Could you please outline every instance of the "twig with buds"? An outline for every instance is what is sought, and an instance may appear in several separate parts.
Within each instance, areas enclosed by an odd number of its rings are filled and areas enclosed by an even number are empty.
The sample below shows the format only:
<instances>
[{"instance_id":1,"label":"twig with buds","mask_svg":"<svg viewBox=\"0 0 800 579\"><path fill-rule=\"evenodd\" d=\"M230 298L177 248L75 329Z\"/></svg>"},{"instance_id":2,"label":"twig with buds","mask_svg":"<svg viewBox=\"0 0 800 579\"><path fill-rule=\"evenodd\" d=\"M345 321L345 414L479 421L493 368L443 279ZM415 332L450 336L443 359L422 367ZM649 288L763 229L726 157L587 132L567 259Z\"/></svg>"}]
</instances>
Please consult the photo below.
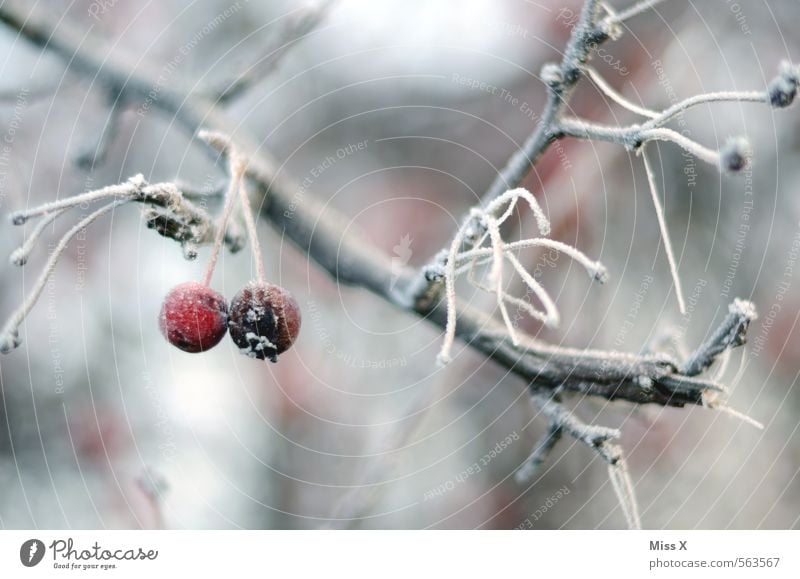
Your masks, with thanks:
<instances>
[{"instance_id":1,"label":"twig with buds","mask_svg":"<svg viewBox=\"0 0 800 579\"><path fill-rule=\"evenodd\" d=\"M598 262L592 261L576 248L547 238L550 232L550 224L533 195L522 187L508 191L495 199L485 208L474 208L455 236L441 268L435 275L443 276L445 282L447 321L444 341L438 359L441 364L450 362L450 352L455 338L457 313L455 281L458 274L468 271L471 285L495 294L508 335L514 345L519 345L519 340L506 304L516 306L550 327L557 327L560 317L554 302L543 286L526 270L515 254L518 250L530 247L548 247L567 255L585 267L592 278L602 282L606 280L606 269ZM520 199L527 202L535 216L540 236L507 244L501 237L500 227L513 213ZM504 288L503 265L507 260L523 282L541 303L543 309L538 309L529 301L509 295ZM487 285L480 283L475 277L476 266L491 262ZM485 230L483 234L476 238L476 230ZM468 242L470 249L461 250Z\"/></svg>"},{"instance_id":2,"label":"twig with buds","mask_svg":"<svg viewBox=\"0 0 800 579\"><path fill-rule=\"evenodd\" d=\"M654 141L667 141L676 144L699 159L714 166L724 173L733 173L743 170L749 165L752 154L748 141L742 137L731 138L720 150L712 150L677 132L663 126L677 116L698 105L721 102L748 102L765 103L777 108L787 107L795 100L800 82L800 67L785 62L780 65L779 73L763 91L717 92L698 95L686 99L658 112L641 107L629 101L612 89L598 73L588 66L584 66L580 69L609 98L632 112L649 118L646 122L623 127L602 125L575 118L562 118L554 124L552 131L557 138L568 136L582 139L607 141L620 145L642 157L675 289L680 312L684 314L686 310L677 265L657 188L654 172L646 154L647 144Z\"/></svg>"},{"instance_id":3,"label":"twig with buds","mask_svg":"<svg viewBox=\"0 0 800 579\"><path fill-rule=\"evenodd\" d=\"M26 264L31 252L47 227L70 210L79 207L101 204L99 208L80 220L64 234L49 256L43 270L26 299L12 314L0 333L0 353L7 353L20 345L19 326L36 303L56 265L71 240L99 218L121 206L130 203L140 203L144 205L143 216L149 228L164 236L179 242L187 259L194 259L197 254L197 246L211 243L218 234L231 251L239 251L244 242L229 231L217 232L210 215L186 199L173 183L149 184L142 175L137 175L125 182L12 213L10 217L13 224L22 225L35 218L39 221L23 244L10 255L10 262L21 267Z\"/></svg>"}]
</instances>

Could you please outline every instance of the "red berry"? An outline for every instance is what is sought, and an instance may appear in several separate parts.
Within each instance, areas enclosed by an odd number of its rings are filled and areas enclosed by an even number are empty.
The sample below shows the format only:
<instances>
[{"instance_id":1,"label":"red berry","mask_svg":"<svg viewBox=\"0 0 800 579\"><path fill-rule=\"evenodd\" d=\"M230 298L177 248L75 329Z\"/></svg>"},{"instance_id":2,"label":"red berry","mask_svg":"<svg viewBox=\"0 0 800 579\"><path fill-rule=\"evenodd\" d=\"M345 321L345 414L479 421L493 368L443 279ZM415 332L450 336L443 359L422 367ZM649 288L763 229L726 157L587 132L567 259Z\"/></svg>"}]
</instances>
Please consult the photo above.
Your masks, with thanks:
<instances>
[{"instance_id":1,"label":"red berry","mask_svg":"<svg viewBox=\"0 0 800 579\"><path fill-rule=\"evenodd\" d=\"M224 336L227 330L227 305L223 296L212 289L198 282L186 282L175 287L168 293L163 303L159 319L161 332L168 341L179 349L193 353L205 351L216 345Z\"/></svg>"},{"instance_id":2,"label":"red berry","mask_svg":"<svg viewBox=\"0 0 800 579\"><path fill-rule=\"evenodd\" d=\"M253 358L267 359L277 363L277 356L290 348L296 339L300 329L301 317L299 306L291 294L280 286L250 282L231 300L229 323L231 337L243 354Z\"/></svg>"}]
</instances>

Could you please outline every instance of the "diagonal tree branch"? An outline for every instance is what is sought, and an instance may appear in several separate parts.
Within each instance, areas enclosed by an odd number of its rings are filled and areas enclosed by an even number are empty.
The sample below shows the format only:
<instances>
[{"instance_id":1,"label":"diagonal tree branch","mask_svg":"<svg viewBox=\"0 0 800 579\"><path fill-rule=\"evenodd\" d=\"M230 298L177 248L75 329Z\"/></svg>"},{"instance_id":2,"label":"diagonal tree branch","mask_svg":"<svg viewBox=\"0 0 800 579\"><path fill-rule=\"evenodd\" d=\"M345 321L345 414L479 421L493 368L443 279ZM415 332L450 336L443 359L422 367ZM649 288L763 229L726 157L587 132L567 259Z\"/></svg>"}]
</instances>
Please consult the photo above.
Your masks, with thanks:
<instances>
[{"instance_id":1,"label":"diagonal tree branch","mask_svg":"<svg viewBox=\"0 0 800 579\"><path fill-rule=\"evenodd\" d=\"M594 49L611 37L612 26L601 25L600 18L602 3L598 0L585 0L578 20L574 25L560 64L546 64L541 71L540 77L547 87L547 100L543 111L532 133L498 173L481 199L481 206L485 207L505 192L520 185L532 168L553 142L562 136L555 129L560 124L560 120L582 75L582 69L591 58ZM424 303L438 300L443 288L443 281L431 273L441 269L448 253L444 249L434 257L431 263L422 268L409 291L409 299ZM475 238L486 232L480 226L474 226L468 237Z\"/></svg>"},{"instance_id":2,"label":"diagonal tree branch","mask_svg":"<svg viewBox=\"0 0 800 579\"><path fill-rule=\"evenodd\" d=\"M101 81L107 88L128 99L144 101L172 117L191 135L204 127L231 135L239 151L248 158L247 176L259 196L255 201L262 217L270 221L338 282L365 288L405 311L416 313L441 329L446 325L446 312L433 301L408 301L408 291L418 283L418 273L408 268L393 268L388 257L345 228L347 219L310 195L298 195L300 189L291 178L277 170L277 163L252 137L239 130L233 131L234 124L219 106L200 95L191 93L178 78L171 86L161 85L157 73L120 54L107 54L104 45L80 33L67 22L59 22L37 3L29 5L16 0L8 0L0 6L0 20L19 32L31 42L62 57L75 72ZM520 334L520 346L511 345L502 326L484 314L459 302L457 306L459 323L456 335L470 346L520 377L528 384L606 398L675 406L702 404L702 392L722 389L714 383L696 379L682 372L678 364L662 357L633 355L614 352L574 350L559 348ZM578 73L577 65L589 57L589 42L603 40L605 33L595 33L589 24L597 16L597 1L589 0L585 4L583 24L577 25L572 38L579 38L565 55L567 83ZM689 368L706 367L728 335L723 331L715 346L706 347ZM209 149L215 158L225 151ZM734 340L729 346L738 345L742 340Z\"/></svg>"}]
</instances>

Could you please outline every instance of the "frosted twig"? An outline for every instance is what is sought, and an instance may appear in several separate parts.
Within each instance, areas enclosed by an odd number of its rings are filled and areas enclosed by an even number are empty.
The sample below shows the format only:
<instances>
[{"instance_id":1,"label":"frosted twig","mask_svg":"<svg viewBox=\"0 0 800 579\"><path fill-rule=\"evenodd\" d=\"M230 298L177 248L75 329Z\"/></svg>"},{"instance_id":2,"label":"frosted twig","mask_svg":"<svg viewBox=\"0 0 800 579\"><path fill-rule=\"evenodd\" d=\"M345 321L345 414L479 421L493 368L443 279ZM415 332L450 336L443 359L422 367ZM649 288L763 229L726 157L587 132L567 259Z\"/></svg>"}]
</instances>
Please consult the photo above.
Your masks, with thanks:
<instances>
[{"instance_id":1,"label":"frosted twig","mask_svg":"<svg viewBox=\"0 0 800 579\"><path fill-rule=\"evenodd\" d=\"M661 126L680 114L691 108L701 104L717 103L722 102L747 102L764 103L769 102L767 91L720 91L696 95L688 98L673 105L656 115L653 119L652 126Z\"/></svg>"},{"instance_id":2,"label":"frosted twig","mask_svg":"<svg viewBox=\"0 0 800 579\"><path fill-rule=\"evenodd\" d=\"M687 376L695 376L706 370L720 354L732 348L743 345L746 340L746 335L750 322L758 318L755 307L751 302L737 298L734 302L730 304L728 313L721 324L710 337L685 360L680 369L681 373Z\"/></svg>"},{"instance_id":3,"label":"frosted twig","mask_svg":"<svg viewBox=\"0 0 800 579\"><path fill-rule=\"evenodd\" d=\"M598 25L601 3L597 0L585 0L578 20L573 27L560 64L546 64L542 69L540 76L547 88L547 101L533 131L518 150L513 153L482 196L480 205L484 208L506 192L518 188L530 170L553 142L559 137L556 128L563 112L568 107L571 96L581 76L580 70L592 57L594 50L609 37ZM424 309L440 297L443 276L438 274L444 264L442 260L449 252L445 249L436 254L432 261L421 269L406 291L406 301Z\"/></svg>"},{"instance_id":4,"label":"frosted twig","mask_svg":"<svg viewBox=\"0 0 800 579\"><path fill-rule=\"evenodd\" d=\"M445 282L446 320L445 335L442 347L437 359L438 362L441 366L450 362L450 351L454 342L456 331L456 315L455 266L457 259L458 253L464 241L466 234L466 229L469 225L469 219L457 232L452 241L450 247L446 260L446 266L441 274Z\"/></svg>"},{"instance_id":5,"label":"frosted twig","mask_svg":"<svg viewBox=\"0 0 800 579\"><path fill-rule=\"evenodd\" d=\"M181 244L188 259L196 256L196 245L208 243L219 236L232 252L241 248L241 242L224 231L216 235L211 218L205 211L183 198L181 192L171 183L148 184L142 175L136 175L125 182L13 213L10 218L15 225L22 225L34 218L41 218L23 244L11 254L10 259L15 265L25 265L33 249L47 227L73 208L105 202L66 233L50 256L41 275L35 284L33 290L23 303L11 316L0 335L0 352L7 353L21 343L18 337L18 327L35 304L65 247L72 237L106 212L124 204L136 202L146 205L144 216L147 226L163 236L173 239Z\"/></svg>"},{"instance_id":6,"label":"frosted twig","mask_svg":"<svg viewBox=\"0 0 800 579\"><path fill-rule=\"evenodd\" d=\"M603 40L597 36L598 28L599 4L598 0L585 0L578 21L573 28L560 65L546 65L542 70L541 77L548 89L547 102L534 130L519 149L510 157L506 164L499 172L482 198L482 204L486 205L505 191L520 185L530 169L553 141L552 127L568 104L572 93L580 77L580 66L591 58L592 48L596 48Z\"/></svg>"},{"instance_id":7,"label":"frosted twig","mask_svg":"<svg viewBox=\"0 0 800 579\"><path fill-rule=\"evenodd\" d=\"M719 151L712 150L694 141L672 129L660 127L642 130L636 133L636 139L644 145L649 141L664 141L673 142L699 159L711 165L721 169L721 159Z\"/></svg>"},{"instance_id":8,"label":"frosted twig","mask_svg":"<svg viewBox=\"0 0 800 579\"><path fill-rule=\"evenodd\" d=\"M584 66L582 69L592 81L601 91L605 95L624 108L639 115L651 118L659 118L659 113L640 106L630 101L618 92L612 87L605 80L596 70L589 66Z\"/></svg>"},{"instance_id":9,"label":"frosted twig","mask_svg":"<svg viewBox=\"0 0 800 579\"><path fill-rule=\"evenodd\" d=\"M552 394L533 391L532 396L533 402L538 406L551 425L562 429L572 437L593 449L608 463L614 464L618 461L620 456L618 447L607 443L611 440L618 439L621 435L620 430L600 426L588 425L579 420L575 415L567 410L564 406L554 399Z\"/></svg>"},{"instance_id":10,"label":"frosted twig","mask_svg":"<svg viewBox=\"0 0 800 579\"><path fill-rule=\"evenodd\" d=\"M18 308L12 314L0 333L0 353L8 353L21 343L18 334L18 330L20 325L38 299L63 252L72 238L105 213L127 202L127 200L117 200L101 207L80 221L65 234L53 250L43 270L28 296Z\"/></svg>"},{"instance_id":11,"label":"frosted twig","mask_svg":"<svg viewBox=\"0 0 800 579\"><path fill-rule=\"evenodd\" d=\"M33 218L64 209L70 209L82 205L88 205L101 200L108 200L116 198L133 198L140 193L142 188L143 176L138 175L125 182L107 186L96 190L50 202L33 208L17 211L10 214L10 218L13 224L20 225Z\"/></svg>"},{"instance_id":12,"label":"frosted twig","mask_svg":"<svg viewBox=\"0 0 800 579\"><path fill-rule=\"evenodd\" d=\"M170 183L148 184L142 175L136 175L125 182L56 201L33 208L11 213L11 220L16 225L22 225L32 218L56 213L61 214L66 210L103 201L139 202L150 207L145 212L145 219L148 227L154 229L163 236L179 241L183 246L209 243L213 237L213 226L207 213L184 198L176 187ZM225 241L233 251L236 245L236 240L226 237ZM18 250L22 255L26 255L30 250L29 246ZM36 228L34 233L37 238L42 231Z\"/></svg>"},{"instance_id":13,"label":"frosted twig","mask_svg":"<svg viewBox=\"0 0 800 579\"><path fill-rule=\"evenodd\" d=\"M707 408L725 413L746 423L760 430L764 430L764 425L760 422L741 412L727 405L720 399L720 395L718 393L710 392L705 392L703 396L703 405Z\"/></svg>"},{"instance_id":14,"label":"frosted twig","mask_svg":"<svg viewBox=\"0 0 800 579\"><path fill-rule=\"evenodd\" d=\"M620 11L609 11L610 13L601 23L601 27L605 29L611 26L620 24L646 11L650 10L666 0L641 0L626 8Z\"/></svg>"},{"instance_id":15,"label":"frosted twig","mask_svg":"<svg viewBox=\"0 0 800 579\"><path fill-rule=\"evenodd\" d=\"M796 97L800 83L800 68L785 61L780 67L778 76L770 83L766 90L745 92L727 91L697 95L686 99L658 113L640 107L628 101L611 88L591 67L585 66L581 68L602 91L619 104L650 119L643 123L624 127L603 125L576 118L560 118L554 129L558 135L594 140L603 140L618 144L642 156L664 246L676 291L679 308L682 314L686 311L678 270L652 168L645 152L646 144L651 141L668 141L676 144L697 158L716 167L722 172L738 172L748 167L752 154L748 142L742 137L729 139L720 150L712 150L672 129L662 126L676 116L697 105L716 102L764 102L778 108L788 106ZM620 14L611 13L609 18L622 20L650 7L650 3L642 2Z\"/></svg>"},{"instance_id":16,"label":"frosted twig","mask_svg":"<svg viewBox=\"0 0 800 579\"><path fill-rule=\"evenodd\" d=\"M546 394L533 390L532 400L550 422L547 435L540 443L524 466L516 475L518 480L524 480L540 466L559 439L563 431L592 449L608 463L610 481L617 497L629 528L634 529L642 528L631 480L620 447L609 442L620 437L622 433L617 429L585 424L569 411L551 394Z\"/></svg>"},{"instance_id":17,"label":"frosted twig","mask_svg":"<svg viewBox=\"0 0 800 579\"><path fill-rule=\"evenodd\" d=\"M591 260L578 250L570 246L544 237L550 232L550 224L535 197L524 188L516 188L497 197L484 208L473 208L469 217L455 234L443 265L436 274L444 278L447 319L442 347L438 359L439 363L446 364L450 359L450 353L456 333L456 298L455 285L456 277L465 271L469 272L469 281L476 287L495 294L496 302L509 338L514 345L519 345L516 329L507 308L509 303L549 326L554 327L558 325L560 318L557 307L545 289L533 276L529 274L513 252L519 249L536 246L546 246L558 250L571 257L584 266L593 278L601 282L606 280L605 268L600 264ZM509 217L520 199L528 203L535 217L539 234L543 236L507 243L501 237L500 224ZM544 310L537 310L531 303L506 293L503 287L503 266L507 259L522 281L541 303ZM488 286L475 281L474 272L476 267L487 262L491 263L488 278ZM472 243L471 247L462 251L462 247L468 240ZM489 247L482 246L488 241ZM429 266L429 276L433 266Z\"/></svg>"},{"instance_id":18,"label":"frosted twig","mask_svg":"<svg viewBox=\"0 0 800 579\"><path fill-rule=\"evenodd\" d=\"M730 407L726 405L717 405L717 406L710 407L737 418L759 430L764 430L764 425L760 422L745 414Z\"/></svg>"},{"instance_id":19,"label":"frosted twig","mask_svg":"<svg viewBox=\"0 0 800 579\"><path fill-rule=\"evenodd\" d=\"M491 264L491 268L489 276L490 285L494 285L494 290L496 294L498 306L512 342L516 345L518 341L515 329L507 310L503 297L504 293L503 286L503 242L500 236L499 227L494 219L487 218L486 221L493 250L495 251Z\"/></svg>"},{"instance_id":20,"label":"frosted twig","mask_svg":"<svg viewBox=\"0 0 800 579\"><path fill-rule=\"evenodd\" d=\"M618 499L622 511L629 529L634 530L638 530L642 528L638 506L631 478L624 458L620 455L615 464L608 464L608 470L609 478L613 489Z\"/></svg>"},{"instance_id":21,"label":"frosted twig","mask_svg":"<svg viewBox=\"0 0 800 579\"><path fill-rule=\"evenodd\" d=\"M540 283L536 281L534 277L527 272L514 254L509 253L505 255L526 285L536 294L545 309L545 316L543 321L547 326L556 327L560 324L560 315L554 302Z\"/></svg>"},{"instance_id":22,"label":"frosted twig","mask_svg":"<svg viewBox=\"0 0 800 579\"><path fill-rule=\"evenodd\" d=\"M723 171L726 166L722 161L721 153L710 149L669 128L659 127L647 128L647 124L643 125L632 125L628 127L613 127L589 122L574 118L566 118L561 120L558 129L561 134L581 139L606 141L624 146L628 150L637 151L649 141L657 140L673 142L701 160Z\"/></svg>"},{"instance_id":23,"label":"frosted twig","mask_svg":"<svg viewBox=\"0 0 800 579\"><path fill-rule=\"evenodd\" d=\"M46 228L51 224L60 216L68 210L65 207L54 211L46 215L39 221L22 246L16 249L10 256L10 261L15 265L22 266L26 264L29 255L39 238Z\"/></svg>"},{"instance_id":24,"label":"frosted twig","mask_svg":"<svg viewBox=\"0 0 800 579\"><path fill-rule=\"evenodd\" d=\"M669 264L671 274L675 288L679 309L681 314L685 314L686 307L681 285L678 269L669 235L663 210L659 196L654 174L647 156L645 147L641 147L640 154L642 158L660 230L662 239Z\"/></svg>"},{"instance_id":25,"label":"frosted twig","mask_svg":"<svg viewBox=\"0 0 800 579\"><path fill-rule=\"evenodd\" d=\"M609 141L624 146L630 150L638 150L650 140L660 140L673 142L701 160L717 167L722 171L736 172L746 168L750 155L749 146L743 138L732 139L719 151L712 150L663 125L690 108L703 104L722 102L745 102L766 103L775 108L786 108L795 100L800 84L800 67L786 61L781 63L778 74L763 91L722 91L696 95L685 99L658 113L639 107L618 94L591 67L585 66L581 69L614 101L628 109L651 118L646 122L623 127L602 125L575 118L560 118L554 124L553 131L559 136L570 136L578 138Z\"/></svg>"},{"instance_id":26,"label":"frosted twig","mask_svg":"<svg viewBox=\"0 0 800 579\"><path fill-rule=\"evenodd\" d=\"M487 214L494 214L501 209L503 205L508 204L509 208L498 220L498 224L501 224L510 216L511 212L516 205L519 199L525 200L533 212L540 234L547 237L550 233L551 227L549 222L540 205L534 196L525 188L518 187L510 190L499 196L486 206L482 213Z\"/></svg>"},{"instance_id":27,"label":"frosted twig","mask_svg":"<svg viewBox=\"0 0 800 579\"><path fill-rule=\"evenodd\" d=\"M503 244L503 250L506 254L519 250L534 247L542 247L556 250L565 254L584 267L592 278L602 282L607 281L607 271L601 262L591 260L582 252L574 247L559 241L547 238L533 238ZM478 248L464 251L458 254L457 259L459 264L469 260L478 259L474 265L481 265L481 258L492 256L496 253L493 248Z\"/></svg>"}]
</instances>

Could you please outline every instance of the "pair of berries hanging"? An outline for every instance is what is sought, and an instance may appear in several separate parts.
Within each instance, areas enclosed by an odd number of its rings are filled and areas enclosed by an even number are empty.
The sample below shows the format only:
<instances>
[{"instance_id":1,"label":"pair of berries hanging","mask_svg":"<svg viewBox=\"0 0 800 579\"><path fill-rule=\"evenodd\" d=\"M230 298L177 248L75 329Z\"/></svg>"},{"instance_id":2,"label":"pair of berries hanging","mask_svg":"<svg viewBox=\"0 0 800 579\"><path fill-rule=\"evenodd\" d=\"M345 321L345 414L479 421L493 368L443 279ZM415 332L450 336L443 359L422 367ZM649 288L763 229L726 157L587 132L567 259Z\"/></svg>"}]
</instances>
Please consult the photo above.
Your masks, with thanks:
<instances>
[{"instance_id":1,"label":"pair of berries hanging","mask_svg":"<svg viewBox=\"0 0 800 579\"><path fill-rule=\"evenodd\" d=\"M229 308L224 297L218 292L201 282L189 281L174 287L167 295L162 306L159 320L162 333L169 342L181 350L194 353L206 351L218 344L229 330L232 339L242 353L251 357L277 362L277 356L290 348L297 337L300 327L300 310L293 296L282 287L260 281L251 282L238 292L232 300Z\"/></svg>"},{"instance_id":2,"label":"pair of berries hanging","mask_svg":"<svg viewBox=\"0 0 800 579\"><path fill-rule=\"evenodd\" d=\"M298 304L291 294L282 287L266 282L260 246L257 237L256 227L244 182L245 162L229 148L230 181L223 209L203 282L192 281L183 283L170 290L163 303L159 319L161 332L168 341L181 350L194 353L206 351L219 343L228 331L242 353L250 357L277 362L278 355L289 349L296 339L300 328L301 316ZM257 279L249 283L234 296L229 307L222 294L209 287L237 196L239 198L249 239L256 265Z\"/></svg>"}]
</instances>

